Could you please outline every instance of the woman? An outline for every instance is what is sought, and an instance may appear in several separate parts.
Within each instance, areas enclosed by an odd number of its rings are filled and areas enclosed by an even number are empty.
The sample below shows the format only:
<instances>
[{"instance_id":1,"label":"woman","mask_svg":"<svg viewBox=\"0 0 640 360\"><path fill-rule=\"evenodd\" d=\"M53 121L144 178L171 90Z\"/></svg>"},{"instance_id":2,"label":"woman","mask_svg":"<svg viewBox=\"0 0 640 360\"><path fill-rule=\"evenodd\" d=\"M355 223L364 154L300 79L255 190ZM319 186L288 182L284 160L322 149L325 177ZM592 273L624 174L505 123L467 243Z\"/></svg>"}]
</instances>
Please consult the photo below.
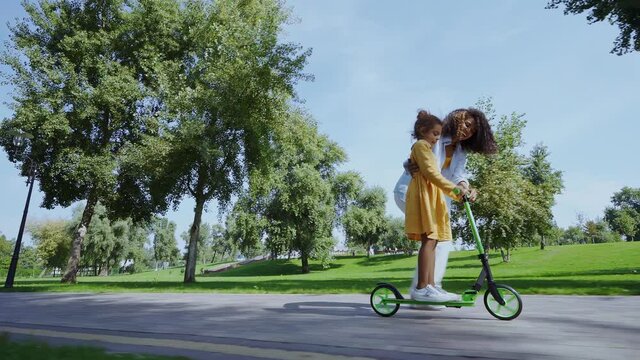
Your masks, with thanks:
<instances>
[{"instance_id":1,"label":"woman","mask_svg":"<svg viewBox=\"0 0 640 360\"><path fill-rule=\"evenodd\" d=\"M493 134L485 114L480 110L472 108L454 110L444 118L441 138L433 147L433 151L440 167L442 175L448 180L469 190L471 200L475 199L476 193L469 185L466 171L467 153L471 152L487 155L496 153L497 149ZM442 289L442 282L446 269L449 253L453 246L451 241L437 243L436 249L435 272L434 276L437 290L449 298L456 296ZM394 196L396 203L400 209L404 213L406 205L406 192L412 176L416 176L418 172L417 166L409 161L404 163L405 171L399 179L394 190ZM415 289L417 282L417 269L410 288ZM447 207L449 212L451 207L451 199L447 198Z\"/></svg>"}]
</instances>

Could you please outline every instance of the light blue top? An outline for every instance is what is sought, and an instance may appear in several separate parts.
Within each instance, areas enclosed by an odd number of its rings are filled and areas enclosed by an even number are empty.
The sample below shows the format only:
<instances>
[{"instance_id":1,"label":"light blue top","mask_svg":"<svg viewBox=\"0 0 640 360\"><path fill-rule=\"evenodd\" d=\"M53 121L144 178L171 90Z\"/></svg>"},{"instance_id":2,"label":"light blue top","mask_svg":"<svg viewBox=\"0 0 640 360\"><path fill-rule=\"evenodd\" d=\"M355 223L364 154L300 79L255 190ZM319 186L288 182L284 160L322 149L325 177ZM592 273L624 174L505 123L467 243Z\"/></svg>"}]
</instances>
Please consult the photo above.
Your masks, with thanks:
<instances>
[{"instance_id":1,"label":"light blue top","mask_svg":"<svg viewBox=\"0 0 640 360\"><path fill-rule=\"evenodd\" d=\"M468 182L468 175L466 172L466 166L467 158L466 153L462 148L462 146L458 143L453 154L449 167L441 170L442 175L447 179L456 184L462 181ZM408 186L411 180L411 176L409 172L405 170L396 183L394 190L394 198L397 205L404 214L406 204L406 194ZM442 138L433 146L433 151L437 161L439 168L442 168L442 164L446 157L445 147L451 143L451 137L447 136ZM450 212L451 204L451 199L446 196L447 206Z\"/></svg>"}]
</instances>

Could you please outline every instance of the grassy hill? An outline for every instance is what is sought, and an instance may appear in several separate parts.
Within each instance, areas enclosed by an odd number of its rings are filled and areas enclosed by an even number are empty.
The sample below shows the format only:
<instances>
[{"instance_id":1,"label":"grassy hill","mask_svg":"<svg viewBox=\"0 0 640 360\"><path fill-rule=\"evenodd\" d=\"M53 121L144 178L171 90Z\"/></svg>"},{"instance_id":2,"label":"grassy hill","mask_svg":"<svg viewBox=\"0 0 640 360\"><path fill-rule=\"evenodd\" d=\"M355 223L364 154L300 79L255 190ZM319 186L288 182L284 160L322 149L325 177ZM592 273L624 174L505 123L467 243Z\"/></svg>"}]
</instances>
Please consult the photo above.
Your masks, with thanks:
<instances>
[{"instance_id":1,"label":"grassy hill","mask_svg":"<svg viewBox=\"0 0 640 360\"><path fill-rule=\"evenodd\" d=\"M208 275L199 275L195 284L182 284L183 268L178 268L127 275L104 277L80 277L78 285L64 285L59 283L59 279L16 279L15 291L44 291L105 292L119 291L150 292L221 292L244 293L368 293L378 281L391 282L406 294L416 263L416 256L396 255L377 255L370 258L363 256L337 258L328 269L322 269L319 264L312 262L310 274L300 274L300 260L281 260L257 262L224 272ZM503 263L498 253L491 253L489 257L496 282L511 285L523 294L635 295L640 295L640 242L560 246L547 247L543 252L537 248L518 248L513 251L511 262ZM447 290L459 292L469 287L476 279L481 269L475 251L457 251L451 253L444 285Z\"/></svg>"}]
</instances>

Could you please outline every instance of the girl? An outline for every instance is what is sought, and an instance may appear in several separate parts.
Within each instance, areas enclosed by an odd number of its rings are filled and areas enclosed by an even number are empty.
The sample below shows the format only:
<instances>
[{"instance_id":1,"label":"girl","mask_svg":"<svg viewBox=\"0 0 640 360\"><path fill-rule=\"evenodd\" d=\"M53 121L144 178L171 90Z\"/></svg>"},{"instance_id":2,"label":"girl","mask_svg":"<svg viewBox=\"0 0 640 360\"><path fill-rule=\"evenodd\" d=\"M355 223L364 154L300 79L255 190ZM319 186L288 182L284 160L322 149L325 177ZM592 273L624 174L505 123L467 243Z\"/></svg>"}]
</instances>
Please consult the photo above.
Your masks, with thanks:
<instances>
[{"instance_id":1,"label":"girl","mask_svg":"<svg viewBox=\"0 0 640 360\"><path fill-rule=\"evenodd\" d=\"M411 297L416 300L441 302L452 300L451 296L439 291L434 287L435 249L438 241L451 241L452 237L448 211L445 196L456 197L453 193L455 187L459 189L460 195L466 193L467 187L460 185L456 185L441 175L439 166L432 149L440 138L442 130L442 121L436 117L423 110L418 113L417 119L414 125L413 137L417 140L412 147L410 161L419 167L419 174L413 176L409 184L406 195L405 230L409 239L421 241L421 246L418 256L418 283L411 291Z\"/></svg>"}]
</instances>

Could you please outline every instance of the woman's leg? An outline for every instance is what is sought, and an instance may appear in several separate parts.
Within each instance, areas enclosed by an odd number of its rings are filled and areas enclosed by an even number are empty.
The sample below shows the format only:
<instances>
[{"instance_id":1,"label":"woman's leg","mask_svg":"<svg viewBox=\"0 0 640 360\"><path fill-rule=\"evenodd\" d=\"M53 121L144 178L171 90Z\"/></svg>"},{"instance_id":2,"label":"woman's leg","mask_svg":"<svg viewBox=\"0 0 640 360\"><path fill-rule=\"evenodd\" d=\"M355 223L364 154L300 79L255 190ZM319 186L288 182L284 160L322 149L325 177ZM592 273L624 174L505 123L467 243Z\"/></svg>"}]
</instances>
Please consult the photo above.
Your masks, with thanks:
<instances>
[{"instance_id":1,"label":"woman's leg","mask_svg":"<svg viewBox=\"0 0 640 360\"><path fill-rule=\"evenodd\" d=\"M435 266L435 274L434 276L435 284L442 287L442 281L446 271L448 260L449 254L453 247L453 241L443 241L438 243L436 247Z\"/></svg>"}]
</instances>

